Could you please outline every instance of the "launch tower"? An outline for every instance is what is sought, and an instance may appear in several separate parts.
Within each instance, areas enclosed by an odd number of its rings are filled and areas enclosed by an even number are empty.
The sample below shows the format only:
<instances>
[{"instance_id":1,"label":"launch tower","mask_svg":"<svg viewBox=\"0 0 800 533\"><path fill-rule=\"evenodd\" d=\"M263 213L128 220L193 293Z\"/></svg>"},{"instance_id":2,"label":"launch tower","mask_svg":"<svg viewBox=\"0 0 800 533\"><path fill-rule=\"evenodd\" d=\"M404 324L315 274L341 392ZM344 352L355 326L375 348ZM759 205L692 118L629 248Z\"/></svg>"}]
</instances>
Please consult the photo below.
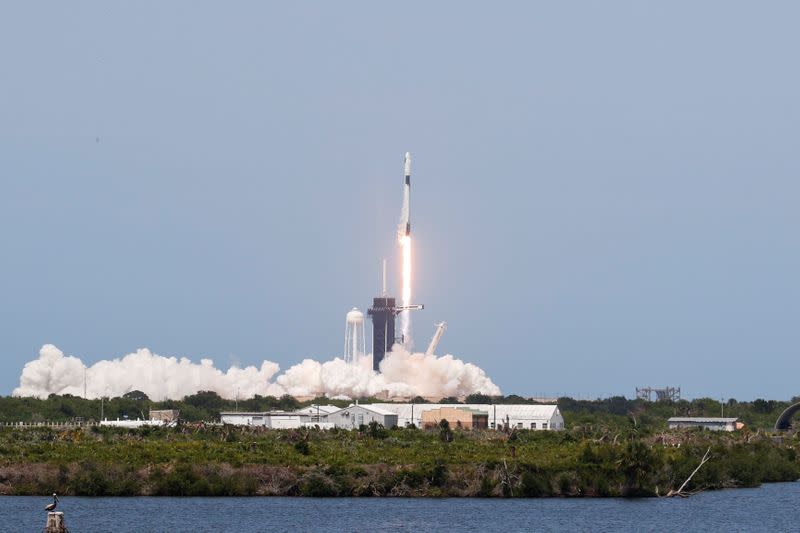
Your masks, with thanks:
<instances>
[{"instance_id":1,"label":"launch tower","mask_svg":"<svg viewBox=\"0 0 800 533\"><path fill-rule=\"evenodd\" d=\"M403 311L419 310L424 309L424 305L420 304L396 306L396 298L388 296L386 266L386 260L383 260L383 287L381 296L373 298L373 305L368 310L368 314L371 318L373 327L373 371L380 371L380 363L384 360L386 353L390 351L395 343L403 344L406 339L396 337L395 328L395 318L397 314Z\"/></svg>"},{"instance_id":2,"label":"launch tower","mask_svg":"<svg viewBox=\"0 0 800 533\"><path fill-rule=\"evenodd\" d=\"M396 300L394 297L383 296L373 298L373 305L367 312L372 317L373 333L373 370L379 371L381 363L385 357L386 352L391 351L392 347L395 342L395 328Z\"/></svg>"}]
</instances>

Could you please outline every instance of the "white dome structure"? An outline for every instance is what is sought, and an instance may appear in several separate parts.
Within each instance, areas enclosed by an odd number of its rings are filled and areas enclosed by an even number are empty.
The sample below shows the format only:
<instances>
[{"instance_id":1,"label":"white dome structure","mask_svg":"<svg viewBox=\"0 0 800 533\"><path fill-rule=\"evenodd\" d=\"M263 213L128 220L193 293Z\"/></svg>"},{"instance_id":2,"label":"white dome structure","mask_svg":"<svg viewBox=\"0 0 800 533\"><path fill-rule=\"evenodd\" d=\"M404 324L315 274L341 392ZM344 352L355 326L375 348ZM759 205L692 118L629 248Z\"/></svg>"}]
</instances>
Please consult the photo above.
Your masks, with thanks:
<instances>
[{"instance_id":1,"label":"white dome structure","mask_svg":"<svg viewBox=\"0 0 800 533\"><path fill-rule=\"evenodd\" d=\"M344 360L349 363L354 363L365 355L365 321L363 312L355 307L346 314L346 326L344 348Z\"/></svg>"},{"instance_id":2,"label":"white dome structure","mask_svg":"<svg viewBox=\"0 0 800 533\"><path fill-rule=\"evenodd\" d=\"M346 321L349 323L363 323L364 319L364 314L358 308L354 308L346 314Z\"/></svg>"}]
</instances>

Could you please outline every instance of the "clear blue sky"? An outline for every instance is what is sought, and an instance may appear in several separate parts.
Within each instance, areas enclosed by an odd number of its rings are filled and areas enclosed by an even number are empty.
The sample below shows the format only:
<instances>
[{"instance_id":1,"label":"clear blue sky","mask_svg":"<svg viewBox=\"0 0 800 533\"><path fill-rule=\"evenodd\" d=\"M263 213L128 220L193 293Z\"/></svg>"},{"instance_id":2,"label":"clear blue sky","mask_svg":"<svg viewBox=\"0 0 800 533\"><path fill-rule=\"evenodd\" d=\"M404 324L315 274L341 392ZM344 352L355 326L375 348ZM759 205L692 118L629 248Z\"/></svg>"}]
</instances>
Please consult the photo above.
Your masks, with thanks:
<instances>
[{"instance_id":1,"label":"clear blue sky","mask_svg":"<svg viewBox=\"0 0 800 533\"><path fill-rule=\"evenodd\" d=\"M419 346L426 344L436 320L449 321L441 349L482 366L506 393L564 392L585 396L633 393L636 385L681 385L686 396L787 398L800 393L797 379L800 344L800 93L798 3L713 2L471 3L460 2L178 3L5 3L0 14L0 393L10 394L24 365L47 342L91 362L147 347L162 355L212 356L218 366L274 360L284 368L308 356L325 360L341 354L346 310L366 306L377 289L380 257L396 253L394 233L400 211L403 152L414 153L413 228L415 232L418 301L427 306L413 318Z\"/></svg>"}]
</instances>

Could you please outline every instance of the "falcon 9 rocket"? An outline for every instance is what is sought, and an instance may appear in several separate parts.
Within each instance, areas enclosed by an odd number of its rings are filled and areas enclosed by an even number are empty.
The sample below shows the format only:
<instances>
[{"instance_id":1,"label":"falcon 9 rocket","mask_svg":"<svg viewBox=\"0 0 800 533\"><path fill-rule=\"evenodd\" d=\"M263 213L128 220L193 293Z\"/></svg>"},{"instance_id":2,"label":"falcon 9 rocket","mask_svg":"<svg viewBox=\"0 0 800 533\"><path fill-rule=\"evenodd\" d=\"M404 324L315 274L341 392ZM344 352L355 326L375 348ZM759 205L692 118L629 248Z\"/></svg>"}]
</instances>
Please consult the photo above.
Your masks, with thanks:
<instances>
[{"instance_id":1,"label":"falcon 9 rocket","mask_svg":"<svg viewBox=\"0 0 800 533\"><path fill-rule=\"evenodd\" d=\"M404 177L405 179L403 193L403 201L401 213L401 221L398 230L399 236L410 236L411 229L410 220L410 202L411 158L411 154L406 151L404 165Z\"/></svg>"}]
</instances>

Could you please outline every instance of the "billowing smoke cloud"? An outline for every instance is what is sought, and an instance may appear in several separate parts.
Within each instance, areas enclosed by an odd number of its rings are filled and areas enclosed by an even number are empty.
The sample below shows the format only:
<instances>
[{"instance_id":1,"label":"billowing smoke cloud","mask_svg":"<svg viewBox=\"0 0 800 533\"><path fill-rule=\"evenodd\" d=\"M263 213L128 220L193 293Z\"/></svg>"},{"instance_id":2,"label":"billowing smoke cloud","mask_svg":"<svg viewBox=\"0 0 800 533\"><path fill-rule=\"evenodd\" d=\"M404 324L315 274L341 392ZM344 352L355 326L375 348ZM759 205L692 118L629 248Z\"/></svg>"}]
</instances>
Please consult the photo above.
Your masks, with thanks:
<instances>
[{"instance_id":1,"label":"billowing smoke cloud","mask_svg":"<svg viewBox=\"0 0 800 533\"><path fill-rule=\"evenodd\" d=\"M391 397L436 396L463 396L478 392L491 395L500 395L500 390L479 367L447 355L440 357L418 353L410 353L398 347L383 360L381 374L372 371L370 356L350 365L339 358L322 363L307 358L279 375L279 365L265 360L260 366L232 367L225 371L216 368L209 358L195 363L186 358L166 357L154 354L147 349L140 349L121 358L100 361L88 367L77 357L64 355L57 347L48 344L41 347L39 358L26 363L20 378L20 386L13 391L13 396L30 396L45 398L51 393L83 396L85 383L87 398L120 396L133 390L141 390L154 400L178 399L201 390L213 391L227 398L290 394L294 396L312 396L317 395L358 397L382 394L386 390Z\"/></svg>"},{"instance_id":2,"label":"billowing smoke cloud","mask_svg":"<svg viewBox=\"0 0 800 533\"><path fill-rule=\"evenodd\" d=\"M23 369L20 379L20 386L13 391L13 396L33 396L43 398L51 393L83 396L85 383L87 397L91 398L120 396L133 390L141 390L154 400L178 399L201 390L212 390L225 397L233 398L239 388L240 397L250 397L256 394L282 394L282 390L269 380L279 371L279 365L267 361L263 362L260 369L252 366L242 368L232 367L226 373L214 367L212 359L201 359L199 365L186 358L164 357L154 354L147 349L142 349L118 359L100 361L88 367L77 357L65 355L56 347L48 343L41 348L38 359L28 362Z\"/></svg>"}]
</instances>

